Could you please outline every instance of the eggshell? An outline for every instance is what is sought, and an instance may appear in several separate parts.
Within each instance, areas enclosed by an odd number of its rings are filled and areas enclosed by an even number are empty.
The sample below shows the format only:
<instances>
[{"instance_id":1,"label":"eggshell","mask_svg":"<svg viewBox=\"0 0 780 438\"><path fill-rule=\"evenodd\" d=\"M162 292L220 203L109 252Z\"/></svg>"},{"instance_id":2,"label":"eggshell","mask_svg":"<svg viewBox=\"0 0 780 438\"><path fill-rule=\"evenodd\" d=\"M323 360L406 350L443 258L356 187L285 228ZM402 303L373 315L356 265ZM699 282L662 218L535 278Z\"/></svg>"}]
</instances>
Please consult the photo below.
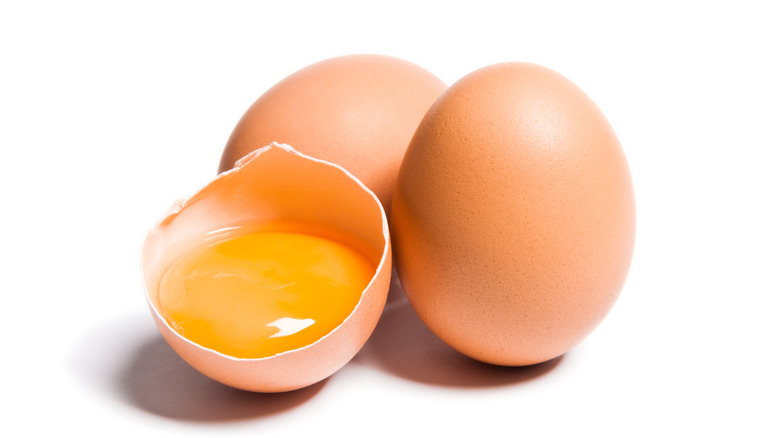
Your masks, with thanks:
<instances>
[{"instance_id":1,"label":"eggshell","mask_svg":"<svg viewBox=\"0 0 780 438\"><path fill-rule=\"evenodd\" d=\"M389 233L386 216L378 199L357 179L339 166L306 156L285 145L271 144L248 155L231 170L220 175L189 199L176 203L169 213L150 231L144 243L142 265L147 299L154 319L164 338L181 357L199 371L215 380L234 387L251 391L276 392L292 390L315 383L333 374L351 359L365 343L378 321L388 294L391 270ZM202 244L207 233L229 227L258 223L262 224L279 220L313 223L334 227L363 239L382 255L375 274L356 307L344 322L327 335L314 343L298 349L261 359L238 359L200 346L181 336L164 321L158 309L157 287L166 268L180 256Z\"/></svg>"},{"instance_id":2,"label":"eggshell","mask_svg":"<svg viewBox=\"0 0 780 438\"><path fill-rule=\"evenodd\" d=\"M459 351L478 360L501 365L530 365L560 356L585 338L609 312L622 287L631 262L635 230L635 205L629 169L619 141L603 114L578 86L545 67L523 63L509 63L490 66L470 74L449 88L424 117L407 151L399 173L390 222L398 275L413 308L436 335Z\"/></svg>"},{"instance_id":3,"label":"eggshell","mask_svg":"<svg viewBox=\"0 0 780 438\"><path fill-rule=\"evenodd\" d=\"M297 71L274 86L256 100L239 121L226 144L219 167L220 172L231 168L238 159L257 148L272 142L291 144L302 153L340 165L353 174L378 196L383 205L389 207L397 173L406 148L420 121L430 106L447 87L443 82L419 66L396 58L377 55L352 55L325 60Z\"/></svg>"}]
</instances>

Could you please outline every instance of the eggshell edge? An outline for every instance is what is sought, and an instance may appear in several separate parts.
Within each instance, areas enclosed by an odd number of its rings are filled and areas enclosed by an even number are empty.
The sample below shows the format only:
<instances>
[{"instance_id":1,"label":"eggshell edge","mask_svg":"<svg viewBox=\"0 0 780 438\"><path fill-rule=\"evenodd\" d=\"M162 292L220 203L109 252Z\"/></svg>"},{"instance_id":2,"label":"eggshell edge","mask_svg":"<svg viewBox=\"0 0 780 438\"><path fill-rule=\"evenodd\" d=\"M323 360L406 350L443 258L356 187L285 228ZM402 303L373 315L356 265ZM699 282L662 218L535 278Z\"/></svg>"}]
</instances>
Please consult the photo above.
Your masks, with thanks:
<instances>
[{"instance_id":1,"label":"eggshell edge","mask_svg":"<svg viewBox=\"0 0 780 438\"><path fill-rule=\"evenodd\" d=\"M238 160L235 167L220 174L191 197L176 201L160 221L148 233L143 247L142 274L147 304L157 326L166 342L187 362L203 374L217 381L236 388L259 392L281 392L294 390L314 384L332 375L352 359L366 342L376 325L383 310L389 288L392 266L389 227L384 208L378 198L359 180L341 166L299 153L289 145L273 143L253 152ZM286 152L298 157L338 169L372 197L382 218L382 234L385 243L381 258L375 274L361 296L360 300L347 318L331 332L312 344L269 357L254 359L235 358L201 346L180 335L169 326L153 304L150 295L150 284L156 284L155 280L148 280L148 267L145 262L154 243L154 230L161 224L187 207L189 201L215 181L235 172L240 172L249 162L273 150Z\"/></svg>"}]
</instances>

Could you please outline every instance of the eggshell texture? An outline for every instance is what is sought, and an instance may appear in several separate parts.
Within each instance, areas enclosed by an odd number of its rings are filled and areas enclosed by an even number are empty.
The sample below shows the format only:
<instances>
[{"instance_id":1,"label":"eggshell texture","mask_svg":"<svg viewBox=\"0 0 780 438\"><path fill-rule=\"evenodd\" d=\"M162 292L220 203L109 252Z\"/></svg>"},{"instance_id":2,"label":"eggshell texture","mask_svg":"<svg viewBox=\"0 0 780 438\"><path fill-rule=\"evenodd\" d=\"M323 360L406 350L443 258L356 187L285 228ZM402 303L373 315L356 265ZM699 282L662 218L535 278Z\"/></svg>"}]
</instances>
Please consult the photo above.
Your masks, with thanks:
<instances>
[{"instance_id":1,"label":"eggshell texture","mask_svg":"<svg viewBox=\"0 0 780 438\"><path fill-rule=\"evenodd\" d=\"M341 165L366 184L377 196L385 207L389 207L397 173L406 148L420 121L430 106L447 87L443 82L427 71L411 63L391 57L375 55L353 55L329 59L309 66L287 77L258 98L238 122L225 147L219 168L219 172L232 168L236 160L257 148L273 142L290 144L304 154Z\"/></svg>"},{"instance_id":2,"label":"eggshell texture","mask_svg":"<svg viewBox=\"0 0 780 438\"><path fill-rule=\"evenodd\" d=\"M635 230L635 206L629 169L618 139L600 110L576 85L549 69L526 63L507 63L487 67L470 74L451 86L425 115L407 151L399 173L390 220L397 272L412 306L429 328L450 346L475 359L499 365L530 365L560 356L585 338L609 312L623 285L631 262Z\"/></svg>"},{"instance_id":3,"label":"eggshell texture","mask_svg":"<svg viewBox=\"0 0 780 438\"><path fill-rule=\"evenodd\" d=\"M386 217L379 201L363 184L339 166L299 154L287 145L272 144L256 151L242 159L233 170L221 174L189 199L177 203L149 233L144 243L142 265L147 299L154 319L164 338L181 357L196 369L215 380L240 389L263 392L277 392L297 389L317 382L333 374L351 359L367 340L377 323L387 298L391 273L389 233ZM157 290L160 279L168 266L186 252L201 245L208 233L225 228L256 223L263 224L278 220L328 225L361 238L381 255L375 275L364 291L358 304L344 322L324 337L309 345L273 356L259 359L238 359L201 346L183 337L169 326L159 312Z\"/></svg>"}]
</instances>

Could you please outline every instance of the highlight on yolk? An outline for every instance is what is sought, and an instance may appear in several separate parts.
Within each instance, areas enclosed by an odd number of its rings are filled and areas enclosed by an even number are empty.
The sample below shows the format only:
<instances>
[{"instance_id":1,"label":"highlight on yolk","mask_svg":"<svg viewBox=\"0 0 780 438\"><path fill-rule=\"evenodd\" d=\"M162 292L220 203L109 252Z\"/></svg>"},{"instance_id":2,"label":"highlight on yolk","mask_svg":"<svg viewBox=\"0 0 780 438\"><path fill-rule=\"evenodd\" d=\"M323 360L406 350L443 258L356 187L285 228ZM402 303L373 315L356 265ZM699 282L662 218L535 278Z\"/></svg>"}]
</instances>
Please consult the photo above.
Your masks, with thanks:
<instances>
[{"instance_id":1,"label":"highlight on yolk","mask_svg":"<svg viewBox=\"0 0 780 438\"><path fill-rule=\"evenodd\" d=\"M236 227L216 231L199 247L174 262L162 276L158 292L160 313L172 328L186 338L204 347L238 358L262 358L309 345L336 328L353 310L376 271L374 257L354 248L366 249L355 239L334 239L335 233L307 234L312 228L288 225L249 231ZM356 244L347 245L341 240Z\"/></svg>"}]
</instances>

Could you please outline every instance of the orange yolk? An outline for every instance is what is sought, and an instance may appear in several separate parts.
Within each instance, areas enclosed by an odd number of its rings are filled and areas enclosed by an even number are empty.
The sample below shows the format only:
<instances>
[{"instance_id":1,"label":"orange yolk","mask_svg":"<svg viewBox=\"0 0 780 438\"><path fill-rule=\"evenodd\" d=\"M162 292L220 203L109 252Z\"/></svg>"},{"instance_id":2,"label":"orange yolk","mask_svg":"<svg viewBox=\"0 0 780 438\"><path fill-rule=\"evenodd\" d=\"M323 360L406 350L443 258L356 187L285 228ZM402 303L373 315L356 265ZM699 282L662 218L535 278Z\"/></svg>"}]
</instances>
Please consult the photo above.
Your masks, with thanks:
<instances>
[{"instance_id":1,"label":"orange yolk","mask_svg":"<svg viewBox=\"0 0 780 438\"><path fill-rule=\"evenodd\" d=\"M174 330L191 341L224 354L241 358L262 358L309 345L336 328L352 312L375 272L375 266L360 252L336 240L297 232L267 231L244 233L237 231L222 235L218 241L208 243L187 254L172 264L164 274L159 285L159 308L163 317Z\"/></svg>"}]
</instances>

